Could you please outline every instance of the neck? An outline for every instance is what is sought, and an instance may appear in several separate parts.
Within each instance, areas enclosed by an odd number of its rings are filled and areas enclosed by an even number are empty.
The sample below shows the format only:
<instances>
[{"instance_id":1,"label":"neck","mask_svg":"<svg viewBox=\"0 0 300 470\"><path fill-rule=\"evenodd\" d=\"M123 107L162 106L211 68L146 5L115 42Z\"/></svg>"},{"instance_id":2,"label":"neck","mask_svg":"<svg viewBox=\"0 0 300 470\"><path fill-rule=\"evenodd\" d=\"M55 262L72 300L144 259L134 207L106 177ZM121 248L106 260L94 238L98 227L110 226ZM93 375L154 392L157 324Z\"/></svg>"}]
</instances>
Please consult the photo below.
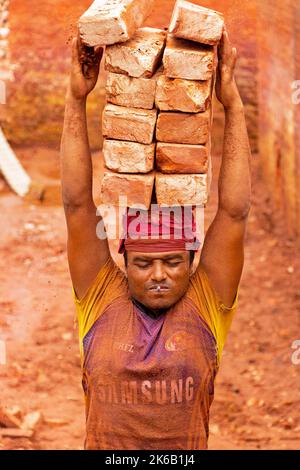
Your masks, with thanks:
<instances>
[{"instance_id":1,"label":"neck","mask_svg":"<svg viewBox=\"0 0 300 470\"><path fill-rule=\"evenodd\" d=\"M152 309L144 305L138 301L136 299L132 298L133 303L146 314L153 318L157 318L163 314L168 310L167 308L157 309Z\"/></svg>"}]
</instances>

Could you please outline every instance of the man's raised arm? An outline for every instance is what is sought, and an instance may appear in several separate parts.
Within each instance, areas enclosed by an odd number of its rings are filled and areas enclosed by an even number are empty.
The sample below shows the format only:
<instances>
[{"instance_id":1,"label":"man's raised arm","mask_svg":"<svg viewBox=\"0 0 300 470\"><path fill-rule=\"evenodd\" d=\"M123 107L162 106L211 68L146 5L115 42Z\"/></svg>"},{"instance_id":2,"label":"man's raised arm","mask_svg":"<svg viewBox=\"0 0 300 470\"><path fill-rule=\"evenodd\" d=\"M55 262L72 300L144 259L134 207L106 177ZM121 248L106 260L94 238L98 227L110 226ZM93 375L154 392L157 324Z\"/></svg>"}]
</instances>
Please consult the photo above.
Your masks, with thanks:
<instances>
[{"instance_id":1,"label":"man's raised arm","mask_svg":"<svg viewBox=\"0 0 300 470\"><path fill-rule=\"evenodd\" d=\"M217 213L206 235L201 255L200 264L207 274L221 300L226 306L231 307L235 297L242 273L244 258L244 238L247 219L250 207L251 189L250 162L251 155L245 120L243 105L234 78L234 71L236 60L236 49L232 48L225 30L219 48L219 62L216 89L217 97L224 107L225 115L225 126L222 162L219 179L219 204Z\"/></svg>"},{"instance_id":2,"label":"man's raised arm","mask_svg":"<svg viewBox=\"0 0 300 470\"><path fill-rule=\"evenodd\" d=\"M103 49L99 47L89 59L89 65L85 65L85 71L81 63L81 59L86 50L79 38L73 38L72 47L72 64L69 83L66 95L64 126L61 143L61 167L62 195L68 231L68 256L70 272L74 288L78 297L82 298L99 271L110 255L107 239L103 240L97 239L96 228L101 219L96 214L96 207L93 200L92 189L92 163L87 130L86 107L87 96L94 88L97 82Z\"/></svg>"}]
</instances>

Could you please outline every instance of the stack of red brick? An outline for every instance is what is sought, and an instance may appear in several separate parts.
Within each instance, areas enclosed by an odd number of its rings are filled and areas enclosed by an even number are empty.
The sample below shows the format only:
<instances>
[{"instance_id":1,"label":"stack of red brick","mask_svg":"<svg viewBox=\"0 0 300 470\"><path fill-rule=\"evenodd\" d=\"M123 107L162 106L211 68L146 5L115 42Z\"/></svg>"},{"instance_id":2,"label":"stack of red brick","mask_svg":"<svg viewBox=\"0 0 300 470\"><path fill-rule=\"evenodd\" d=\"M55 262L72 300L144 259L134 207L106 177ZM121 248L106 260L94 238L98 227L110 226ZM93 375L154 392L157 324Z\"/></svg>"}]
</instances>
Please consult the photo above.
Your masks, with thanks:
<instances>
[{"instance_id":1,"label":"stack of red brick","mask_svg":"<svg viewBox=\"0 0 300 470\"><path fill-rule=\"evenodd\" d=\"M103 150L107 170L102 181L102 201L107 204L120 204L119 195L126 196L128 207L140 204L149 207L153 200L169 206L188 205L205 206L209 195L211 163L210 149L212 114L211 105L216 63L216 45L221 38L224 22L221 14L183 0L177 0L168 32L152 28L138 28L128 40L129 30L133 22L133 15L142 22L153 5L153 1L132 0L106 1L105 16L98 6L104 3L97 0L79 22L81 36L86 45L106 44L105 68L108 72L106 91L108 103L104 109L102 130L105 138ZM106 30L107 34L101 36L100 32ZM156 198L152 199L154 187Z\"/></svg>"},{"instance_id":2,"label":"stack of red brick","mask_svg":"<svg viewBox=\"0 0 300 470\"><path fill-rule=\"evenodd\" d=\"M106 47L105 68L109 71L106 88L108 105L104 108L102 128L104 139L103 151L106 167L118 173L107 172L104 176L102 183L102 194L104 203L118 202L119 194L127 197L127 206L134 206L138 203L149 207L151 200L155 178L155 130L157 119L157 110L154 106L157 77L160 73L157 69L162 57L166 39L166 33L161 30L150 28L140 28L132 39L123 44L118 44Z\"/></svg>"}]
</instances>

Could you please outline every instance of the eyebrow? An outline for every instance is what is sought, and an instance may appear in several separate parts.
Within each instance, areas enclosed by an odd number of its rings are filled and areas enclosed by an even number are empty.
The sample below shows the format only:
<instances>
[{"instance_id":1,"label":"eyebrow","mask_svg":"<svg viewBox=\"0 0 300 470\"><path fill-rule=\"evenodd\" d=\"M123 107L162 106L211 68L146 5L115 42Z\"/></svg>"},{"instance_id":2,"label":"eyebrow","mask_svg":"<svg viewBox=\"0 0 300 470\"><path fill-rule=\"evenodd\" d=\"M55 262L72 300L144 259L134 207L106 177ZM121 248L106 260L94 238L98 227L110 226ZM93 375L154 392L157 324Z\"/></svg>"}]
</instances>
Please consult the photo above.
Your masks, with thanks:
<instances>
[{"instance_id":1,"label":"eyebrow","mask_svg":"<svg viewBox=\"0 0 300 470\"><path fill-rule=\"evenodd\" d=\"M178 254L174 255L168 255L163 257L155 258L138 257L134 257L133 260L135 262L137 261L148 262L152 261L156 259L161 259L166 260L177 259L181 260L183 259L182 255Z\"/></svg>"}]
</instances>

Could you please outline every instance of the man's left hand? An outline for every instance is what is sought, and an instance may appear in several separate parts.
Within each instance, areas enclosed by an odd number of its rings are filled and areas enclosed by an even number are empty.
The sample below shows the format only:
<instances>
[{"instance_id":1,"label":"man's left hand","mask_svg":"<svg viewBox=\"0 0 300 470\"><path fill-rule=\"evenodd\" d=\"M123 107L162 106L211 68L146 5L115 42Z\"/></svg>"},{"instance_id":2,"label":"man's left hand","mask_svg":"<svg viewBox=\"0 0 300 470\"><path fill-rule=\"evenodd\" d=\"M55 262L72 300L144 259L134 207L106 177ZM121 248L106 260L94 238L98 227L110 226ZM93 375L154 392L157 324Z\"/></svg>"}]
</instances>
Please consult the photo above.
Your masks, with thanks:
<instances>
[{"instance_id":1,"label":"man's left hand","mask_svg":"<svg viewBox=\"0 0 300 470\"><path fill-rule=\"evenodd\" d=\"M227 31L225 29L218 47L218 66L217 70L216 93L217 98L223 105L225 109L243 106L234 76L235 67L237 58L237 51L230 43Z\"/></svg>"}]
</instances>

